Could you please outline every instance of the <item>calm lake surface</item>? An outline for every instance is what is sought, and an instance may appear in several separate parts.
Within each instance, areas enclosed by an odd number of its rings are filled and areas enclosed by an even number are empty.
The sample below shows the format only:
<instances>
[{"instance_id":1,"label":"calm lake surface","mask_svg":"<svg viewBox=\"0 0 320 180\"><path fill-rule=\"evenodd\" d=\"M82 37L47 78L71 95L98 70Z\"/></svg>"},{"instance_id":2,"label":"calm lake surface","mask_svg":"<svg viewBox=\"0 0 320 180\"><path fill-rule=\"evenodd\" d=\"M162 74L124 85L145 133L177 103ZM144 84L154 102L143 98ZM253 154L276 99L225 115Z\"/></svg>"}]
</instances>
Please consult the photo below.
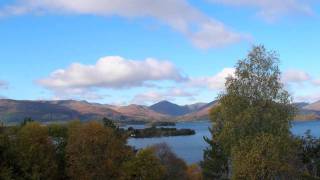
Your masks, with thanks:
<instances>
[{"instance_id":1,"label":"calm lake surface","mask_svg":"<svg viewBox=\"0 0 320 180\"><path fill-rule=\"evenodd\" d=\"M128 140L128 144L137 148L143 148L154 144L161 143L167 143L177 155L183 159L188 163L199 163L202 159L203 151L207 145L203 139L204 136L210 137L210 133L208 129L212 124L208 121L200 121L196 122L185 122L177 123L175 127L179 129L184 128L192 129L196 131L196 134L191 136L162 137L158 138L139 138L137 139L131 138ZM293 134L302 136L307 130L311 130L311 134L315 136L320 137L320 120L315 121L299 122L294 122L292 129ZM140 128L144 128L144 125L129 125L137 129Z\"/></svg>"}]
</instances>

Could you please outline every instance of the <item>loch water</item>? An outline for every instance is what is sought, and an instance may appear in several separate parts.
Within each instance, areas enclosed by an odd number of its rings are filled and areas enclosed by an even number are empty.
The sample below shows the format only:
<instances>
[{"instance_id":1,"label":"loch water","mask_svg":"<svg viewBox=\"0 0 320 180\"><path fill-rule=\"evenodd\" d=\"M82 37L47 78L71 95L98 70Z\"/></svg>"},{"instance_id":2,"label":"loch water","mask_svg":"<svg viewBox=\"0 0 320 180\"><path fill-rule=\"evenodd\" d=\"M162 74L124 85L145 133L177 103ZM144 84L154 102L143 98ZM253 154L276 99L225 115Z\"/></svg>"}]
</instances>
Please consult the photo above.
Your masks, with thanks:
<instances>
[{"instance_id":1,"label":"loch water","mask_svg":"<svg viewBox=\"0 0 320 180\"><path fill-rule=\"evenodd\" d=\"M189 164L193 163L197 163L201 161L203 157L203 151L207 146L207 145L203 138L203 136L210 137L209 127L211 127L211 123L208 121L199 121L195 122L181 122L177 123L175 127L179 129L183 128L192 129L196 131L196 135L186 136L163 137L149 138L131 138L128 140L128 144L138 149L153 145L159 143L164 143L168 144L175 153ZM314 121L299 121L293 122L291 131L294 135L303 136L306 131L310 130L312 135L317 136L315 137L320 137L320 120ZM131 126L137 129L140 128L144 128L144 125L133 125Z\"/></svg>"}]
</instances>

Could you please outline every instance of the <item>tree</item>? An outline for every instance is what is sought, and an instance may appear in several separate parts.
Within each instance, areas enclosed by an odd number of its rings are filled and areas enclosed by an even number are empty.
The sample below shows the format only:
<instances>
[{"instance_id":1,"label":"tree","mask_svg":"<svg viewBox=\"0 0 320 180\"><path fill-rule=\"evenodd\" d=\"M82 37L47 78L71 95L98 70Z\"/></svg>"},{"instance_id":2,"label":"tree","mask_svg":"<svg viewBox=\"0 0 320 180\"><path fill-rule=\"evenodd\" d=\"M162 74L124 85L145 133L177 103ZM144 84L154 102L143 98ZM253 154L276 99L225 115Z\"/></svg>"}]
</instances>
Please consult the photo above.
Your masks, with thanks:
<instances>
[{"instance_id":1,"label":"tree","mask_svg":"<svg viewBox=\"0 0 320 180\"><path fill-rule=\"evenodd\" d=\"M164 166L161 164L160 159L156 157L155 153L153 148L147 148L139 151L134 158L126 163L125 168L126 174L126 178L124 179L133 180L160 180L164 179L166 170Z\"/></svg>"},{"instance_id":2,"label":"tree","mask_svg":"<svg viewBox=\"0 0 320 180\"><path fill-rule=\"evenodd\" d=\"M190 180L202 180L202 171L199 165L197 164L192 164L188 166L187 171L187 179Z\"/></svg>"},{"instance_id":3,"label":"tree","mask_svg":"<svg viewBox=\"0 0 320 180\"><path fill-rule=\"evenodd\" d=\"M151 147L154 151L157 158L159 158L159 159L161 163L165 168L165 174L164 179L184 180L187 179L187 168L188 168L185 162L181 159L174 153L173 153L168 145L164 143L159 143L161 144L157 144Z\"/></svg>"},{"instance_id":4,"label":"tree","mask_svg":"<svg viewBox=\"0 0 320 180\"><path fill-rule=\"evenodd\" d=\"M0 179L8 180L13 179L15 179L15 174L14 176L15 167L14 169L15 163L15 159L16 159L15 155L12 150L12 143L11 143L8 135L3 132L0 132Z\"/></svg>"},{"instance_id":5,"label":"tree","mask_svg":"<svg viewBox=\"0 0 320 180\"><path fill-rule=\"evenodd\" d=\"M311 134L310 130L306 132L304 137L300 137L299 139L300 141L300 145L299 147L300 153L299 157L301 158L303 165L304 163L304 167L306 170L306 176L311 177L318 178L319 180L320 176L320 138L313 137Z\"/></svg>"},{"instance_id":6,"label":"tree","mask_svg":"<svg viewBox=\"0 0 320 180\"><path fill-rule=\"evenodd\" d=\"M100 124L96 122L91 122L83 124L74 124L69 129L68 143L66 149L66 153L68 170L68 174L71 179L114 179L123 176L123 171L122 167L124 163L131 155L131 150L126 144L126 139L119 138L115 133L113 129L104 127Z\"/></svg>"},{"instance_id":7,"label":"tree","mask_svg":"<svg viewBox=\"0 0 320 180\"><path fill-rule=\"evenodd\" d=\"M106 127L114 129L118 129L118 127L114 122L113 120L107 118L103 118L102 120L104 125L104 127Z\"/></svg>"},{"instance_id":8,"label":"tree","mask_svg":"<svg viewBox=\"0 0 320 180\"><path fill-rule=\"evenodd\" d=\"M29 122L20 129L16 136L15 153L17 153L17 164L21 172L20 176L24 179L57 179L57 164L55 158L55 151L54 146L52 141L48 135L48 131L47 127L41 125L35 122Z\"/></svg>"},{"instance_id":9,"label":"tree","mask_svg":"<svg viewBox=\"0 0 320 180\"><path fill-rule=\"evenodd\" d=\"M290 131L291 123L295 113L295 109L292 103L290 96L283 86L280 81L280 71L278 65L279 59L277 54L273 51L267 51L264 46L254 46L245 59L239 61L236 66L235 75L227 78L225 91L218 97L219 103L218 107L211 110L210 116L213 123L212 132L212 139L209 144L210 146L205 152L206 155L202 164L205 172L218 172L218 178L226 177L230 178L232 171L233 177L237 177L236 172L240 172L232 166L236 163L237 158L233 158L232 155L238 155L237 151L242 152L241 142L248 141L246 144L251 145L257 141L253 140L263 134L284 138L288 141L293 141ZM252 161L251 157L246 156L243 161ZM278 151L284 155L290 151ZM204 173L204 178L209 178L208 173ZM223 170L226 165L227 171ZM257 173L262 169L257 169ZM264 148L263 145L258 148ZM272 166L272 162L268 165ZM281 177L278 173L277 177ZM217 164L222 162L222 165Z\"/></svg>"},{"instance_id":10,"label":"tree","mask_svg":"<svg viewBox=\"0 0 320 180\"><path fill-rule=\"evenodd\" d=\"M60 179L67 179L66 164L66 160L65 155L66 155L65 151L67 143L68 135L68 127L64 124L50 124L49 126L48 124L49 135L55 143L56 160L58 165L58 172Z\"/></svg>"},{"instance_id":11,"label":"tree","mask_svg":"<svg viewBox=\"0 0 320 180\"><path fill-rule=\"evenodd\" d=\"M296 148L297 144L291 139L287 139L288 137L275 136L271 134L266 134L262 133L252 138L248 138L240 141L239 145L232 149L232 162L233 174L232 179L245 179L254 180L258 179L262 180L277 179L295 179L300 176L298 170L297 172L296 165L300 162L297 155Z\"/></svg>"},{"instance_id":12,"label":"tree","mask_svg":"<svg viewBox=\"0 0 320 180\"><path fill-rule=\"evenodd\" d=\"M211 129L210 128L210 133L211 131L213 139L210 139L206 137L203 139L210 145L204 151L203 157L204 161L203 160L200 164L202 168L202 172L204 179L227 179L228 175L228 158L227 154L223 151L221 144L217 141L216 134L213 133Z\"/></svg>"},{"instance_id":13,"label":"tree","mask_svg":"<svg viewBox=\"0 0 320 180\"><path fill-rule=\"evenodd\" d=\"M31 117L28 117L24 118L25 119L21 122L20 126L22 127L29 123L34 122L34 121Z\"/></svg>"}]
</instances>

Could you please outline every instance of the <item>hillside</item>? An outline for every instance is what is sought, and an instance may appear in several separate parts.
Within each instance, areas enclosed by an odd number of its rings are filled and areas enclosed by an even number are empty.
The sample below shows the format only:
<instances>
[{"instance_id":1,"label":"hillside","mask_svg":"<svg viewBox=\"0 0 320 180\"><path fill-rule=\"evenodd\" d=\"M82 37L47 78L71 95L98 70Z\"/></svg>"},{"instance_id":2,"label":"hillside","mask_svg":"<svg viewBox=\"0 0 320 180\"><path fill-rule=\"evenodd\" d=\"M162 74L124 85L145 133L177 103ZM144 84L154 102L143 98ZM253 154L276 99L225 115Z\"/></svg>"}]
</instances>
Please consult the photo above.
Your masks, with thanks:
<instances>
[{"instance_id":1,"label":"hillside","mask_svg":"<svg viewBox=\"0 0 320 180\"><path fill-rule=\"evenodd\" d=\"M171 116L180 116L186 114L190 112L190 109L186 106L180 106L176 104L172 103L168 101L161 101L149 107L151 109L159 113L164 114Z\"/></svg>"},{"instance_id":2,"label":"hillside","mask_svg":"<svg viewBox=\"0 0 320 180\"><path fill-rule=\"evenodd\" d=\"M179 121L186 121L197 120L201 120L208 119L209 117L209 113L211 108L215 107L217 105L217 101L213 101L211 102L206 104L200 107L197 111L191 112L182 116L175 118Z\"/></svg>"},{"instance_id":3,"label":"hillside","mask_svg":"<svg viewBox=\"0 0 320 180\"><path fill-rule=\"evenodd\" d=\"M149 108L145 106L137 105L130 105L126 106L113 106L110 108L126 116L136 119L147 121L158 121L168 119L170 118L170 116L156 112Z\"/></svg>"},{"instance_id":4,"label":"hillside","mask_svg":"<svg viewBox=\"0 0 320 180\"><path fill-rule=\"evenodd\" d=\"M79 120L86 121L94 119L100 119L106 117L123 121L132 119L129 117L127 117L120 113L111 109L100 105L92 104L82 101L33 101L27 101L5 100L0 100L0 119L5 121L9 123L15 123L20 122L26 117L30 117L35 120L43 122L58 121L68 121L77 119Z\"/></svg>"},{"instance_id":5,"label":"hillside","mask_svg":"<svg viewBox=\"0 0 320 180\"><path fill-rule=\"evenodd\" d=\"M305 120L309 120L320 119L320 101L315 102L310 104L306 103L295 103L297 108L298 108L298 115L294 118L297 120L303 121Z\"/></svg>"},{"instance_id":6,"label":"hillside","mask_svg":"<svg viewBox=\"0 0 320 180\"><path fill-rule=\"evenodd\" d=\"M92 103L84 101L67 100L55 101L21 101L5 99L0 100L0 120L3 120L8 123L19 123L26 117L30 117L33 119L43 122L49 122L77 120L85 121L101 119L105 117L118 121L124 122L140 121L146 122L161 121L190 121L207 119L209 116L209 112L211 108L217 105L217 101L213 101L209 103L199 103L181 106L167 101L162 101L150 106L135 105L121 106L115 106L106 104ZM316 102L311 104L305 103L295 103L295 105L298 109L298 115L294 118L297 120L311 120L320 118L320 102Z\"/></svg>"}]
</instances>

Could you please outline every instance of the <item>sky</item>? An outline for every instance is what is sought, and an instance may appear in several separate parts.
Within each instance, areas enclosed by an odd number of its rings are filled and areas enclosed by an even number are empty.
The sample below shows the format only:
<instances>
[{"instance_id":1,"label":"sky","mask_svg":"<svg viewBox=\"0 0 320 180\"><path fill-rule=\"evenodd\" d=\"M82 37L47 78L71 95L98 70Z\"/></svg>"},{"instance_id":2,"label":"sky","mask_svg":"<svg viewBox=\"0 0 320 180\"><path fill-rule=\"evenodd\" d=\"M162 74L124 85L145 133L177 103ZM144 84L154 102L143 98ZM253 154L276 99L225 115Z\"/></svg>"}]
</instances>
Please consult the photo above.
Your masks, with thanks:
<instances>
[{"instance_id":1,"label":"sky","mask_svg":"<svg viewBox=\"0 0 320 180\"><path fill-rule=\"evenodd\" d=\"M282 80L286 88L297 102L303 101L310 102L320 100L320 53L319 49L320 35L320 2L316 0L151 0L76 0L69 1L60 0L0 0L0 97L21 100L52 100L71 99L118 105L137 104L149 105L162 100L168 100L181 105L214 100L224 87L225 78L234 73L234 67L238 60L245 57L252 46L262 44L268 49L277 51L280 56L280 66L282 73Z\"/></svg>"}]
</instances>

